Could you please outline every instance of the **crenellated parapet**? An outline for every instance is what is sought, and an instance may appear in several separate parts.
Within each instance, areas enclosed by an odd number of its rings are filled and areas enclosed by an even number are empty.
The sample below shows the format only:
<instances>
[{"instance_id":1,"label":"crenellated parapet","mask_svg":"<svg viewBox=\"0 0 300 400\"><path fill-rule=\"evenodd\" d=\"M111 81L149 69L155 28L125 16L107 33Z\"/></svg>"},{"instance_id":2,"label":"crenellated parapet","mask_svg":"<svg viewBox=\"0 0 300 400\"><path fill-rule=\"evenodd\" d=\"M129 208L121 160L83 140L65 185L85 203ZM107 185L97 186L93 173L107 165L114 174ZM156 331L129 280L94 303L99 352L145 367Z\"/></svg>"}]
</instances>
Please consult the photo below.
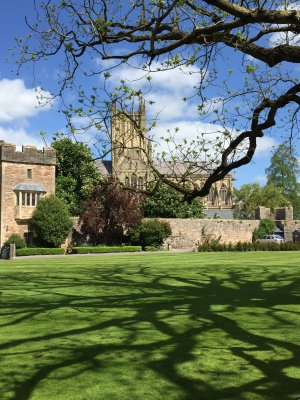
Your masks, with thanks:
<instances>
[{"instance_id":1,"label":"crenellated parapet","mask_svg":"<svg viewBox=\"0 0 300 400\"><path fill-rule=\"evenodd\" d=\"M22 146L22 151L17 151L15 145L7 143L0 141L0 162L6 162L22 164L31 164L52 165L56 165L56 153L54 149L48 147L44 147L43 150L39 150L34 146Z\"/></svg>"}]
</instances>

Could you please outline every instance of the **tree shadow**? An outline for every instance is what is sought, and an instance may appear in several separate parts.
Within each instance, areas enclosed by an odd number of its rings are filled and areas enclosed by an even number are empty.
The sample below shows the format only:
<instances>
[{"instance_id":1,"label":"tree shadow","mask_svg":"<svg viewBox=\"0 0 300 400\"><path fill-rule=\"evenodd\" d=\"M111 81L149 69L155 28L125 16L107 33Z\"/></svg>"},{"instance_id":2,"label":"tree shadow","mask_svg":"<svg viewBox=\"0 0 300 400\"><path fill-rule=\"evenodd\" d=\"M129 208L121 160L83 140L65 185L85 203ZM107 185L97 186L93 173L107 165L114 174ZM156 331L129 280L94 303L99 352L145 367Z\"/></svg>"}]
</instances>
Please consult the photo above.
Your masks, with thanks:
<instances>
[{"instance_id":1,"label":"tree shadow","mask_svg":"<svg viewBox=\"0 0 300 400\"><path fill-rule=\"evenodd\" d=\"M109 268L104 268L100 265L78 268L71 272L59 272L43 274L39 272L7 274L10 284L9 289L16 295L8 297L0 314L1 329L13 328L13 335L0 343L0 352L4 399L29 400L36 390L49 390L60 381L83 381L88 374L93 375L92 381L104 382L107 373L114 372L114 363L120 374L113 377L114 384L123 388L130 397L135 397L140 384L147 385L145 398L154 399L164 396L169 399L191 400L204 399L295 399L300 396L299 372L300 364L300 349L296 334L299 327L299 297L300 277L277 267L276 274L266 267L256 267L255 273L248 267L229 269L224 273L221 265L206 269L202 268L187 272L171 266L166 271L144 265L134 267L122 260L122 265L113 265ZM133 379L126 378L126 368L133 372ZM17 360L23 359L25 365L11 365ZM7 292L7 283L3 282L1 292ZM147 376L156 378L146 383ZM111 394L110 399L118 398L116 394Z\"/></svg>"}]
</instances>

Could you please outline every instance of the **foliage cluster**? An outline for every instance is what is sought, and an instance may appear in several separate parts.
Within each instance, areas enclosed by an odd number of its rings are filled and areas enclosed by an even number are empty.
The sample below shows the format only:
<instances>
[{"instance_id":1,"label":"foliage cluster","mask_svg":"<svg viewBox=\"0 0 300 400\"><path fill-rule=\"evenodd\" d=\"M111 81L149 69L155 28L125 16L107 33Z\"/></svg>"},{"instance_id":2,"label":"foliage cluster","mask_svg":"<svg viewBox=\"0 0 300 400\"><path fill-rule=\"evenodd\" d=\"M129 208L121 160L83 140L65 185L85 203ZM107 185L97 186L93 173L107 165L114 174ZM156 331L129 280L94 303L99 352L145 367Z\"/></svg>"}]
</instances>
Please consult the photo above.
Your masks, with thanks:
<instances>
[{"instance_id":1,"label":"foliage cluster","mask_svg":"<svg viewBox=\"0 0 300 400\"><path fill-rule=\"evenodd\" d=\"M44 248L38 247L40 248L27 248L17 249L16 252L16 256L25 256L44 255L63 255L65 251L64 250L63 248Z\"/></svg>"},{"instance_id":2,"label":"foliage cluster","mask_svg":"<svg viewBox=\"0 0 300 400\"><path fill-rule=\"evenodd\" d=\"M34 211L31 221L31 228L34 237L37 244L46 247L57 247L62 244L65 240L73 224L72 220L70 217L69 210L64 201L54 195L49 196L41 199Z\"/></svg>"},{"instance_id":3,"label":"foliage cluster","mask_svg":"<svg viewBox=\"0 0 300 400\"><path fill-rule=\"evenodd\" d=\"M56 195L67 203L70 209L71 214L75 216L79 215L81 203L86 200L92 192L94 186L100 181L101 177L100 173L93 158L90 148L85 144L81 142L75 142L68 138L61 138L57 136L56 140L53 141L52 146L56 151L56 158L57 162L56 167Z\"/></svg>"},{"instance_id":4,"label":"foliage cluster","mask_svg":"<svg viewBox=\"0 0 300 400\"><path fill-rule=\"evenodd\" d=\"M110 245L123 243L124 239L124 232L138 223L142 218L142 212L140 206L142 199L140 195L132 192L123 190L119 183L110 178L95 187L90 197L82 204L81 218L82 224L81 231L88 235L90 243L94 245L101 243Z\"/></svg>"},{"instance_id":5,"label":"foliage cluster","mask_svg":"<svg viewBox=\"0 0 300 400\"><path fill-rule=\"evenodd\" d=\"M131 252L138 252L142 251L142 247L140 246L83 246L81 247L74 247L71 249L71 253L74 254L85 254L104 253L110 253Z\"/></svg>"},{"instance_id":6,"label":"foliage cluster","mask_svg":"<svg viewBox=\"0 0 300 400\"><path fill-rule=\"evenodd\" d=\"M268 235L274 233L274 229L276 228L276 224L275 224L274 220L268 219L262 219L259 224L258 228L254 229L252 237L253 242L254 242L258 239L262 238L264 235Z\"/></svg>"},{"instance_id":7,"label":"foliage cluster","mask_svg":"<svg viewBox=\"0 0 300 400\"><path fill-rule=\"evenodd\" d=\"M12 234L6 241L4 244L4 245L9 245L14 243L16 245L16 249L26 248L26 243L25 239L20 236L21 235L16 234Z\"/></svg>"},{"instance_id":8,"label":"foliage cluster","mask_svg":"<svg viewBox=\"0 0 300 400\"><path fill-rule=\"evenodd\" d=\"M296 219L300 218L300 185L299 181L300 173L300 167L295 148L292 144L284 143L279 145L272 155L270 166L266 170L268 184L272 184L279 189L282 190L283 195L288 199L289 203L293 206L294 212L294 218Z\"/></svg>"},{"instance_id":9,"label":"foliage cluster","mask_svg":"<svg viewBox=\"0 0 300 400\"><path fill-rule=\"evenodd\" d=\"M147 196L142 205L144 216L148 218L203 218L203 210L202 201L199 199L195 199L190 203L184 201L183 195L179 192L173 188L165 184L161 184L158 189L154 191L154 192L151 196Z\"/></svg>"},{"instance_id":10,"label":"foliage cluster","mask_svg":"<svg viewBox=\"0 0 300 400\"><path fill-rule=\"evenodd\" d=\"M234 210L234 219L255 219L255 212L258 207L262 206L273 209L277 207L285 206L290 204L290 202L285 196L281 187L277 187L272 182L262 187L257 183L247 184L242 185L240 189L235 191L236 199L237 203L241 202L241 207Z\"/></svg>"},{"instance_id":11,"label":"foliage cluster","mask_svg":"<svg viewBox=\"0 0 300 400\"><path fill-rule=\"evenodd\" d=\"M164 240L172 234L171 228L169 223L165 221L161 221L157 219L153 219L147 220L141 222L134 227L128 230L127 237L130 243L137 244L141 245L144 250L147 246L151 246L158 247L162 245Z\"/></svg>"}]
</instances>

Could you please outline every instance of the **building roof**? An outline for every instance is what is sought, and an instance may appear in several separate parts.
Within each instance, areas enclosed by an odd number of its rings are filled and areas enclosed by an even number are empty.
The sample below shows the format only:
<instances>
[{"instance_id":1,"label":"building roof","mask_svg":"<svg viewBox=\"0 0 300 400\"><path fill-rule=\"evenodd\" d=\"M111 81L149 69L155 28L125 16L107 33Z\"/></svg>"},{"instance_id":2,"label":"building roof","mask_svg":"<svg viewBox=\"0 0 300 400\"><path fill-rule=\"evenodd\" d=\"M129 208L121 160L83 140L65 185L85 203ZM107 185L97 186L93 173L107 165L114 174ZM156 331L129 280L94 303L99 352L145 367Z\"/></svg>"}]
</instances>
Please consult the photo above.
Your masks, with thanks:
<instances>
[{"instance_id":1,"label":"building roof","mask_svg":"<svg viewBox=\"0 0 300 400\"><path fill-rule=\"evenodd\" d=\"M231 209L203 209L204 217L204 219L215 219L216 217L219 219L227 220L231 220L234 219L233 216L233 210Z\"/></svg>"},{"instance_id":2,"label":"building roof","mask_svg":"<svg viewBox=\"0 0 300 400\"><path fill-rule=\"evenodd\" d=\"M41 185L40 184L28 183L20 183L15 186L13 190L16 191L36 192L46 193L46 192L45 188Z\"/></svg>"},{"instance_id":3,"label":"building roof","mask_svg":"<svg viewBox=\"0 0 300 400\"><path fill-rule=\"evenodd\" d=\"M96 160L96 164L101 174L105 176L113 174L112 173L112 161L110 160Z\"/></svg>"}]
</instances>

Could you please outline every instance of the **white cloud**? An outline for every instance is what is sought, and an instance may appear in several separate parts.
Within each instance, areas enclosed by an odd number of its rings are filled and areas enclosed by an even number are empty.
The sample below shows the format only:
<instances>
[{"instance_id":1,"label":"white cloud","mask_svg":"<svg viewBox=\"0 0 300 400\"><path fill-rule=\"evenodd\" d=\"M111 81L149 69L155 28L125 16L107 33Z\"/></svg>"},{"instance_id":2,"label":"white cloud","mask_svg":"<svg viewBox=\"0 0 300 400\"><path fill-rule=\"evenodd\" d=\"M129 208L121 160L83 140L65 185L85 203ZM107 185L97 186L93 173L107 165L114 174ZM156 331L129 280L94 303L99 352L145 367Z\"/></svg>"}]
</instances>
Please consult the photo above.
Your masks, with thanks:
<instances>
[{"instance_id":1,"label":"white cloud","mask_svg":"<svg viewBox=\"0 0 300 400\"><path fill-rule=\"evenodd\" d=\"M17 148L17 150L20 150L22 145L32 145L38 147L36 148L41 148L45 145L41 137L38 137L38 135L31 135L22 128L5 128L0 126L0 139L3 140L8 143L15 144Z\"/></svg>"},{"instance_id":2,"label":"white cloud","mask_svg":"<svg viewBox=\"0 0 300 400\"><path fill-rule=\"evenodd\" d=\"M111 86L118 86L121 80L125 81L127 85L136 90L141 89L145 94L144 96L147 101L155 101L152 105L147 107L148 117L153 119L158 115L159 121L170 121L176 119L197 117L196 110L196 106L189 101L183 101L183 98L188 98L194 94L195 88L198 84L202 76L202 72L195 66L183 67L179 67L167 70L163 70L163 64L158 62L153 62L151 66L151 71L147 70L144 71L139 68L131 67L125 64L111 71L113 75L109 80ZM150 82L146 77L151 77Z\"/></svg>"},{"instance_id":3,"label":"white cloud","mask_svg":"<svg viewBox=\"0 0 300 400\"><path fill-rule=\"evenodd\" d=\"M261 138L259 138L257 139L257 143L256 156L264 156L270 153L274 148L278 146L278 142L273 138L269 136L265 136Z\"/></svg>"},{"instance_id":4,"label":"white cloud","mask_svg":"<svg viewBox=\"0 0 300 400\"><path fill-rule=\"evenodd\" d=\"M256 182L262 185L265 185L267 183L267 179L266 175L259 175L254 178L254 182Z\"/></svg>"},{"instance_id":5,"label":"white cloud","mask_svg":"<svg viewBox=\"0 0 300 400\"><path fill-rule=\"evenodd\" d=\"M41 108L39 102L40 94L48 98L51 96L50 92L41 90L41 88L31 89L26 88L23 80L19 79L12 80L6 79L2 79L0 82L0 123L5 123L25 119L37 115L39 112L49 110L50 106L50 103Z\"/></svg>"}]
</instances>

